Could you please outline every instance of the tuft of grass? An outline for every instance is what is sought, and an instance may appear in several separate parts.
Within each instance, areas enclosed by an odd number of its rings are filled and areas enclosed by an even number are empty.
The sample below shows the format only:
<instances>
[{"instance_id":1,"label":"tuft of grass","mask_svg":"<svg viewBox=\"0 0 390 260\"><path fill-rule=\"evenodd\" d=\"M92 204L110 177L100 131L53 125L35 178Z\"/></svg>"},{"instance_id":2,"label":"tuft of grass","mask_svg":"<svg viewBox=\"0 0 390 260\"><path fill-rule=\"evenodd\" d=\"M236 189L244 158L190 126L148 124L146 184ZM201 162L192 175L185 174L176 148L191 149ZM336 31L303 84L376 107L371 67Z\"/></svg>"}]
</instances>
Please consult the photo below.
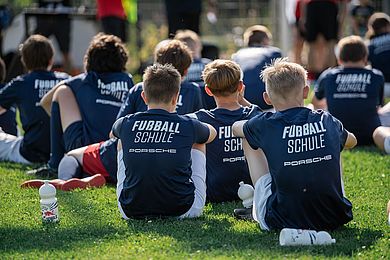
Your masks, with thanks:
<instances>
[{"instance_id":1,"label":"tuft of grass","mask_svg":"<svg viewBox=\"0 0 390 260\"><path fill-rule=\"evenodd\" d=\"M123 221L118 211L114 186L107 186L99 189L81 190L70 192L57 191L61 221L57 224L42 224L40 214L38 190L34 189L21 189L20 184L28 178L24 173L29 167L10 163L0 163L0 258L37 258L41 259L52 258L71 258L84 259L88 258L111 259L131 258L182 259L188 258L201 259L207 258L268 259L295 258L310 259L339 258L389 259L390 253L390 232L385 211L386 203L390 199L389 184L390 157L383 154L373 147L366 147L342 152L346 195L353 203L354 220L342 228L330 233L337 240L336 244L329 246L295 247L280 247L278 241L278 232L262 232L254 222L236 220L232 215L233 209L242 205L238 202L215 204L207 204L201 218L190 220L160 219Z\"/></svg>"}]
</instances>

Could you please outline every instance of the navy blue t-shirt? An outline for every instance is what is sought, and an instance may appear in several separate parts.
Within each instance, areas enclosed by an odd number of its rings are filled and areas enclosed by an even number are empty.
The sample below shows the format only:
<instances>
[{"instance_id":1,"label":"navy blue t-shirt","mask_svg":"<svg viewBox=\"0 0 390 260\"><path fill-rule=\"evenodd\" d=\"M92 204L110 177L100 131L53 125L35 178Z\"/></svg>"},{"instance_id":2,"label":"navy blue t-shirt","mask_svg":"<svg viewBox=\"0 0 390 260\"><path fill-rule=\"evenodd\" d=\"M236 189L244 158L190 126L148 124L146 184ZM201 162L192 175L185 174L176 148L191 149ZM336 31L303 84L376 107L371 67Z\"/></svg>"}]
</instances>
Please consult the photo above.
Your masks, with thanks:
<instances>
[{"instance_id":1,"label":"navy blue t-shirt","mask_svg":"<svg viewBox=\"0 0 390 260\"><path fill-rule=\"evenodd\" d=\"M17 132L16 115L16 108L12 106L4 113L0 115L0 126L1 128L5 133L17 136ZM0 84L0 89L4 88L5 86L4 84Z\"/></svg>"},{"instance_id":2,"label":"navy blue t-shirt","mask_svg":"<svg viewBox=\"0 0 390 260\"><path fill-rule=\"evenodd\" d=\"M199 86L195 83L191 82L187 82L183 81L180 86L180 92L177 104L177 113L181 115L194 112L202 108L203 108L201 94ZM117 118L138 112L142 112L147 110L147 106L143 100L141 94L143 86L143 82L140 82L130 89L129 93L118 114Z\"/></svg>"},{"instance_id":3,"label":"navy blue t-shirt","mask_svg":"<svg viewBox=\"0 0 390 260\"><path fill-rule=\"evenodd\" d=\"M251 47L240 49L239 51L232 55L232 60L239 64L244 74L243 80L245 85L245 92L244 96L250 103L258 105L261 109L268 109L273 106L266 104L263 98L263 92L265 92L265 86L264 82L260 78L260 74L265 66L271 64L272 60L273 60L282 56L280 49L270 46L264 46L262 47Z\"/></svg>"},{"instance_id":4,"label":"navy blue t-shirt","mask_svg":"<svg viewBox=\"0 0 390 260\"><path fill-rule=\"evenodd\" d=\"M207 188L207 200L213 202L219 202L230 201L239 199L237 193L240 181L251 184L248 168L244 155L242 145L242 139L234 136L232 130L232 124L237 121L242 120L249 119L261 112L261 109L255 105L248 107L242 107L236 110L230 110L219 108L210 111L202 110L198 111L194 115L199 121L212 125L217 131L217 135L213 142L207 144L206 162L207 176L206 180Z\"/></svg>"},{"instance_id":5,"label":"navy blue t-shirt","mask_svg":"<svg viewBox=\"0 0 390 260\"><path fill-rule=\"evenodd\" d=\"M107 139L110 131L122 104L126 98L129 91L133 84L132 78L130 74L120 72L112 73L100 73L100 74L90 71L90 72L81 74L66 81L65 84L71 88L76 98L80 111L83 122L83 128L86 144L95 143Z\"/></svg>"},{"instance_id":6,"label":"navy blue t-shirt","mask_svg":"<svg viewBox=\"0 0 390 260\"><path fill-rule=\"evenodd\" d=\"M315 96L319 99L326 98L329 112L343 123L344 127L353 133L357 136L358 145L364 145L373 144L372 134L375 129L381 125L379 117L377 113L377 107L383 104L383 97L384 79L381 72L377 70L373 70L362 68L349 68L338 67L329 69L322 73L317 82L315 88Z\"/></svg>"},{"instance_id":7,"label":"navy blue t-shirt","mask_svg":"<svg viewBox=\"0 0 390 260\"><path fill-rule=\"evenodd\" d=\"M272 180L271 186L272 194L267 200L265 220L270 229L295 228L321 230L334 229L346 223L352 219L352 205L343 195L340 170L340 152L343 148L348 134L341 122L327 112L321 110L315 111L302 107L298 107L275 113L263 113L251 119L245 123L243 128L245 137L253 149L261 148L266 155Z\"/></svg>"},{"instance_id":8,"label":"navy blue t-shirt","mask_svg":"<svg viewBox=\"0 0 390 260\"><path fill-rule=\"evenodd\" d=\"M4 88L0 90L0 105L6 109L10 109L12 105L16 104L20 112L20 118L22 123L22 127L25 133L20 148L21 155L30 162L45 162L49 159L50 149L50 118L39 104L42 97L53 87L62 80L66 79L70 76L64 73L44 71L35 71L18 77L10 81Z\"/></svg>"},{"instance_id":9,"label":"navy blue t-shirt","mask_svg":"<svg viewBox=\"0 0 390 260\"><path fill-rule=\"evenodd\" d=\"M368 59L370 62L373 68L380 70L383 74L386 82L390 82L390 68L389 64L390 56L390 33L385 33L387 34L383 34L376 36L370 40L368 47L369 53Z\"/></svg>"},{"instance_id":10,"label":"navy blue t-shirt","mask_svg":"<svg viewBox=\"0 0 390 260\"><path fill-rule=\"evenodd\" d=\"M209 129L197 120L158 109L152 109L147 111L125 116L116 121L112 130L114 135L120 139L122 143L126 179L124 178L123 188L120 192L119 201L125 213L129 217L162 216L179 216L189 210L194 200L194 185L191 179L191 148L194 143L205 143L209 136Z\"/></svg>"}]
</instances>

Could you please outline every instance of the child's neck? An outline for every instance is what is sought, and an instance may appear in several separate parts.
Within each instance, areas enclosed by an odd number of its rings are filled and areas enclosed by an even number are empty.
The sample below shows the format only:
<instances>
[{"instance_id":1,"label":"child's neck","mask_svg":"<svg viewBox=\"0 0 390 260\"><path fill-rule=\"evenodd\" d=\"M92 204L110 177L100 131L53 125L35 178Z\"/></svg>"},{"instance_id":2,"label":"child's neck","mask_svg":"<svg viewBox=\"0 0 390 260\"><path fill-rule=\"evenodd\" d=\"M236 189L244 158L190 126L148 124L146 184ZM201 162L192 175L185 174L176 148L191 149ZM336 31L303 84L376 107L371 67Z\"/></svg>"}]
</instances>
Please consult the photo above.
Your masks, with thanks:
<instances>
[{"instance_id":1,"label":"child's neck","mask_svg":"<svg viewBox=\"0 0 390 260\"><path fill-rule=\"evenodd\" d=\"M171 104L159 103L149 103L148 106L148 110L153 109L160 109L165 110L170 113L172 113L176 111L176 103L175 105Z\"/></svg>"},{"instance_id":2,"label":"child's neck","mask_svg":"<svg viewBox=\"0 0 390 260\"><path fill-rule=\"evenodd\" d=\"M364 61L359 61L357 62L342 62L341 65L342 67L347 68L364 68L366 66L366 62Z\"/></svg>"},{"instance_id":3,"label":"child's neck","mask_svg":"<svg viewBox=\"0 0 390 260\"><path fill-rule=\"evenodd\" d=\"M288 109L300 107L304 107L304 101L302 100L291 100L288 102L283 104L278 102L273 103L273 105L275 109L275 111L283 111Z\"/></svg>"},{"instance_id":4,"label":"child's neck","mask_svg":"<svg viewBox=\"0 0 390 260\"><path fill-rule=\"evenodd\" d=\"M217 108L220 108L230 110L236 110L240 108L241 107L238 101L238 97L237 94L233 94L229 96L223 96L215 97L214 95L214 98L216 102Z\"/></svg>"}]
</instances>

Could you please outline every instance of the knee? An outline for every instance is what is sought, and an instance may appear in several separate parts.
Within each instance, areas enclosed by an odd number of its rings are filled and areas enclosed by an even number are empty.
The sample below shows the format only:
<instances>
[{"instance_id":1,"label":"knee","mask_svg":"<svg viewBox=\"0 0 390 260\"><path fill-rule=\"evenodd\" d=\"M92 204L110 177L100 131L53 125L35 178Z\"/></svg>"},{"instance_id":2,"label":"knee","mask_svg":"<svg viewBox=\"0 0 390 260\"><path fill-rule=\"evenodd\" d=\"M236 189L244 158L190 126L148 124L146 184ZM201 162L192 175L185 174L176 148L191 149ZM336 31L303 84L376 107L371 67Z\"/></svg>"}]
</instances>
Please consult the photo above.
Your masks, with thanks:
<instances>
[{"instance_id":1,"label":"knee","mask_svg":"<svg viewBox=\"0 0 390 260\"><path fill-rule=\"evenodd\" d=\"M62 100L66 100L70 97L73 97L74 99L74 95L72 91L69 87L65 85L60 85L55 91L53 95L53 101L61 102Z\"/></svg>"}]
</instances>

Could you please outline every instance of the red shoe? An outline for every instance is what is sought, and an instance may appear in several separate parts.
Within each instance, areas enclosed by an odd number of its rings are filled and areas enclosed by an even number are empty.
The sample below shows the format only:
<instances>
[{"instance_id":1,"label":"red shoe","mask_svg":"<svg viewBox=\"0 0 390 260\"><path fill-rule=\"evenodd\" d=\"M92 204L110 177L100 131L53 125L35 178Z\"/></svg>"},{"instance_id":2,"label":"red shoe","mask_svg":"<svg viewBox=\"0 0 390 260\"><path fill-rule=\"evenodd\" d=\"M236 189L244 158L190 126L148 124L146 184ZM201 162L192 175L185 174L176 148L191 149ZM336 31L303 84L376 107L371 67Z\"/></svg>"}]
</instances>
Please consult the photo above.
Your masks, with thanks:
<instances>
[{"instance_id":1,"label":"red shoe","mask_svg":"<svg viewBox=\"0 0 390 260\"><path fill-rule=\"evenodd\" d=\"M91 187L101 187L105 185L106 181L104 177L100 174L95 174L95 175L81 179L75 178L73 178L63 183L60 189L64 191L68 191L76 189L85 189Z\"/></svg>"},{"instance_id":2,"label":"red shoe","mask_svg":"<svg viewBox=\"0 0 390 260\"><path fill-rule=\"evenodd\" d=\"M45 180L37 179L32 179L34 180L29 180L24 182L21 184L21 188L39 188L44 184ZM50 180L49 183L53 185L56 189L61 189L62 186L65 181L60 179L53 179L55 180Z\"/></svg>"}]
</instances>

